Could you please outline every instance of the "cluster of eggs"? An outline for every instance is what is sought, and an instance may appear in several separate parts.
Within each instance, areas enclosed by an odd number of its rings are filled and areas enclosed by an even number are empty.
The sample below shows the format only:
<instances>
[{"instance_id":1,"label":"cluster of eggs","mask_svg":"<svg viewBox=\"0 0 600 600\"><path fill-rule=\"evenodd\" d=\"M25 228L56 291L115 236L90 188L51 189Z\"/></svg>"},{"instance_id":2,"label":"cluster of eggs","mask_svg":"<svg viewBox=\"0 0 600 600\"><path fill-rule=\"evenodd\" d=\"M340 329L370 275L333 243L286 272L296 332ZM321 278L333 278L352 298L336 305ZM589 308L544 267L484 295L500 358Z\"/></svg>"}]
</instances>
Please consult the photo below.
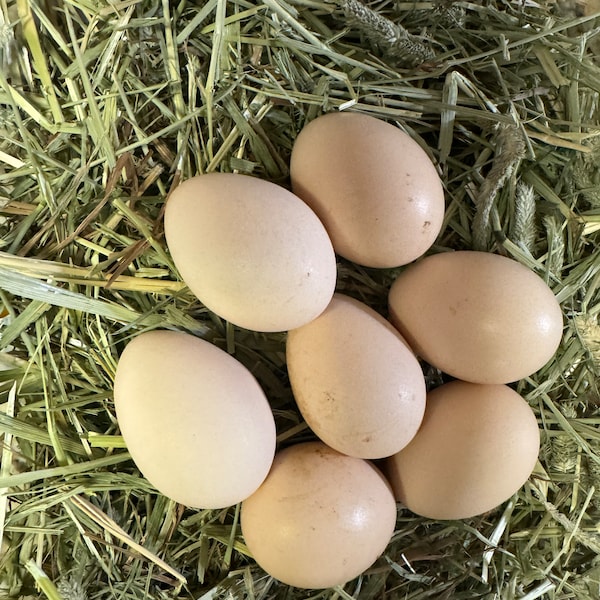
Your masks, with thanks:
<instances>
[{"instance_id":1,"label":"cluster of eggs","mask_svg":"<svg viewBox=\"0 0 600 600\"><path fill-rule=\"evenodd\" d=\"M506 384L530 375L551 359L561 339L562 315L553 293L537 275L514 260L489 253L462 251L440 253L421 258L437 239L444 217L444 195L440 178L425 151L399 128L361 113L335 113L316 118L299 133L291 157L292 192L274 184L244 175L217 173L190 178L172 192L165 210L165 234L170 253L185 282L206 307L238 326L257 331L287 331L286 360L292 390L302 416L320 441L295 444L276 453L276 426L267 398L249 370L228 354L196 336L174 331L142 332L128 344L120 358L115 379L115 406L122 434L139 469L160 492L190 507L221 508L241 502L241 532L257 563L278 580L303 588L323 588L345 583L367 569L385 549L395 530L397 500L419 515L439 519L461 519L487 512L509 498L531 476L540 445L537 421L527 402ZM336 255L375 269L407 265L389 291L390 321L359 301L336 292ZM428 393L418 357L456 379Z\"/></svg>"}]
</instances>

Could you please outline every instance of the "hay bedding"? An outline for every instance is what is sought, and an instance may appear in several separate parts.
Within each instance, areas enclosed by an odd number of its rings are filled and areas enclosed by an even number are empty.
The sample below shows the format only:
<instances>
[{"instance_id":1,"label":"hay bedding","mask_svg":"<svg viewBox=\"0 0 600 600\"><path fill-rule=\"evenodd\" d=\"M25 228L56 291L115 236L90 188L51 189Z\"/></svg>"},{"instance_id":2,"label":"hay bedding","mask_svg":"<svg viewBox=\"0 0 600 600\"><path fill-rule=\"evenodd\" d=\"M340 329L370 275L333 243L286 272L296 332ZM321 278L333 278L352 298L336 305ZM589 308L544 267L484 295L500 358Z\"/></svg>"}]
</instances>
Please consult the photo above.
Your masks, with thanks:
<instances>
[{"instance_id":1,"label":"hay bedding","mask_svg":"<svg viewBox=\"0 0 600 600\"><path fill-rule=\"evenodd\" d=\"M597 599L600 594L600 445L597 378L600 356L598 279L600 70L596 2L435 2L291 0L180 2L149 0L113 2L0 0L0 203L1 401L0 597L76 600L110 598L216 598ZM385 555L362 577L340 589L306 593L277 584L254 565L238 532L238 509L192 512L156 494L129 460L114 417L110 391L118 354L132 335L159 326L196 333L230 351L254 371L272 401L281 444L311 438L293 406L285 373L282 335L260 335L230 327L205 310L178 280L162 236L162 209L169 190L183 178L208 170L235 170L287 185L289 152L295 136L307 118L338 108L362 111L398 124L432 152L447 189L447 222L435 248L476 248L503 253L524 263L547 280L563 306L566 332L556 357L539 372L515 386L537 412L543 443L536 472L520 492L496 511L462 522L432 522L399 509L396 534ZM385 313L386 291L396 272L365 269L340 261L338 288ZM431 368L425 373L430 387L443 381Z\"/></svg>"}]
</instances>

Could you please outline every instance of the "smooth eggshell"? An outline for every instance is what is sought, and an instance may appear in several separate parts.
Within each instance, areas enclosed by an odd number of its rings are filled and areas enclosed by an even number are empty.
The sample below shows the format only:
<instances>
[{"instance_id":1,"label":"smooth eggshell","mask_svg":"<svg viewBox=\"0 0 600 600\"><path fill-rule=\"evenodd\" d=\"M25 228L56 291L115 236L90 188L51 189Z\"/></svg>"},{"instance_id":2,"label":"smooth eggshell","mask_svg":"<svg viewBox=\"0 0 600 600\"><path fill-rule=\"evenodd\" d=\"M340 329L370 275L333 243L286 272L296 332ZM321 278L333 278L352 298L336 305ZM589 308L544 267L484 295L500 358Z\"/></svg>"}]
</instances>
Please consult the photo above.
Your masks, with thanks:
<instances>
[{"instance_id":1,"label":"smooth eggshell","mask_svg":"<svg viewBox=\"0 0 600 600\"><path fill-rule=\"evenodd\" d=\"M293 393L304 419L321 440L342 453L361 458L382 458L396 453L412 439L420 425L425 407L426 388L423 373L417 360L400 335L385 319L363 303L341 294L335 294L328 308L312 322L288 333L286 349L287 365Z\"/></svg>"},{"instance_id":2,"label":"smooth eggshell","mask_svg":"<svg viewBox=\"0 0 600 600\"><path fill-rule=\"evenodd\" d=\"M117 419L128 449L141 472L161 493L187 506L201 508L221 508L236 504L252 494L266 477L273 460L275 449L275 426L273 416L264 393L250 372L234 358L210 343L185 333L170 331L150 331L137 336L126 347L119 360L114 383L114 397Z\"/></svg>"},{"instance_id":3,"label":"smooth eggshell","mask_svg":"<svg viewBox=\"0 0 600 600\"><path fill-rule=\"evenodd\" d=\"M379 119L361 113L329 113L313 120L301 130L293 146L290 171L293 191L313 209L324 223L337 253L356 263L371 267L394 267L411 262L426 252L434 242L441 228L445 210L443 186L435 167L425 152L412 138L397 127Z\"/></svg>"},{"instance_id":4,"label":"smooth eggshell","mask_svg":"<svg viewBox=\"0 0 600 600\"><path fill-rule=\"evenodd\" d=\"M417 514L434 519L455 519L468 518L490 511L512 496L526 481L534 469L539 451L539 431L535 415L529 406L514 390L504 385L485 385L454 381L437 388L428 394L426 411L421 428L409 445L396 455L386 460L385 472L394 490L396 498Z\"/></svg>"},{"instance_id":5,"label":"smooth eggshell","mask_svg":"<svg viewBox=\"0 0 600 600\"><path fill-rule=\"evenodd\" d=\"M391 488L379 471L371 464L363 460L343 455L319 442L310 442L289 447L276 455L271 471L262 486L250 498L243 502L241 512L241 528L246 543L257 563L268 573L286 584L303 588L325 588L343 584L361 574L383 553L395 529L396 507Z\"/></svg>"},{"instance_id":6,"label":"smooth eggshell","mask_svg":"<svg viewBox=\"0 0 600 600\"><path fill-rule=\"evenodd\" d=\"M561 340L563 322L561 309L552 291L539 276L514 260L490 253L469 251L456 251L429 256L403 271L391 287L389 294L390 318L416 354L437 368L459 379L479 383L506 383L516 381L530 375L546 364L554 354Z\"/></svg>"},{"instance_id":7,"label":"smooth eggshell","mask_svg":"<svg viewBox=\"0 0 600 600\"><path fill-rule=\"evenodd\" d=\"M284 331L309 322L324 310L332 297L336 280L335 254L326 230L313 211L295 195L278 185L249 176L224 173L212 173L188 179L173 191L168 200L165 212L165 233L168 246L176 266L191 291L211 310L226 320L245 328L258 331Z\"/></svg>"}]
</instances>

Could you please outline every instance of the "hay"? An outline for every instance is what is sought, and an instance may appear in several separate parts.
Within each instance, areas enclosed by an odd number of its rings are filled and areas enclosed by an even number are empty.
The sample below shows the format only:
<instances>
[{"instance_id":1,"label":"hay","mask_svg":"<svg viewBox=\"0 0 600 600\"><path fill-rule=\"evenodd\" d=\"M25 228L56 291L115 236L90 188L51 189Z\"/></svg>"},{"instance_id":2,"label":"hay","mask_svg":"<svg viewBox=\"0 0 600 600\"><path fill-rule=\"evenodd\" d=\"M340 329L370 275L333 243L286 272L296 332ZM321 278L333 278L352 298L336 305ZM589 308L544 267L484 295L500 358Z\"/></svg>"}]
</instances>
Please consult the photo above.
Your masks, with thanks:
<instances>
[{"instance_id":1,"label":"hay","mask_svg":"<svg viewBox=\"0 0 600 600\"><path fill-rule=\"evenodd\" d=\"M166 0L0 0L0 430L3 436L0 476L0 597L75 600L121 598L230 598L447 599L594 600L600 596L600 422L597 377L600 371L599 284L600 79L598 3L513 1L472 3L330 0L221 0L170 2ZM434 249L479 247L510 255L545 277L565 309L565 333L559 352L545 368L516 386L538 415L543 445L535 475L511 500L490 514L460 522L432 522L399 509L397 533L384 556L363 576L341 589L310 592L289 589L266 576L251 560L239 532L237 508L218 511L188 510L160 496L139 474L125 450L114 415L110 392L118 355L130 337L149 328L170 327L200 335L229 350L254 371L272 401L281 443L310 436L293 405L283 359L284 335L252 334L224 323L206 311L178 279L162 236L162 211L167 194L181 179L212 170L235 170L287 185L290 148L304 122L326 110L357 110L398 124L425 148L439 166L447 193L445 228ZM386 291L396 272L365 269L340 261L338 288L385 312ZM426 374L430 386L441 381L432 368Z\"/></svg>"}]
</instances>

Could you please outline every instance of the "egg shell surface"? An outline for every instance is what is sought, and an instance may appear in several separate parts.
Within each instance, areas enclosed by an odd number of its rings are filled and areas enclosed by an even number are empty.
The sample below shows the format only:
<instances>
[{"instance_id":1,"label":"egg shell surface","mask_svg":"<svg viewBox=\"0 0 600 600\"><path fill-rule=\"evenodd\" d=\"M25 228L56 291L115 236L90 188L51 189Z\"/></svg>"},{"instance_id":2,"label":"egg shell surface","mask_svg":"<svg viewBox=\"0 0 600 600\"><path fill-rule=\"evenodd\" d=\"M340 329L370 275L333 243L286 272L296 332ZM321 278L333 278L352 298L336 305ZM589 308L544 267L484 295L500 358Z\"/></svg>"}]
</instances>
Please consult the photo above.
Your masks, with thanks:
<instances>
[{"instance_id":1,"label":"egg shell surface","mask_svg":"<svg viewBox=\"0 0 600 600\"><path fill-rule=\"evenodd\" d=\"M275 424L269 404L258 382L240 362L210 343L185 333L161 330L141 333L127 345L119 360L114 383L114 399L117 419L129 452L140 471L162 494L184 505L199 508L221 508L236 504L252 494L266 477L273 460L275 449Z\"/></svg>"},{"instance_id":2,"label":"egg shell surface","mask_svg":"<svg viewBox=\"0 0 600 600\"><path fill-rule=\"evenodd\" d=\"M334 292L336 277L335 255L328 234L314 212L296 196L281 186L249 176L225 173L211 173L188 179L173 191L168 200L165 211L165 232L167 244L175 264L188 287L212 312L241 327L257 331L283 331L300 326L318 316L327 306Z\"/></svg>"},{"instance_id":3,"label":"egg shell surface","mask_svg":"<svg viewBox=\"0 0 600 600\"><path fill-rule=\"evenodd\" d=\"M312 322L288 333L286 348L287 367L294 396L305 421L321 440L338 451L355 457L374 459L389 456L401 450L417 432L425 409L426 387L422 370L414 354L394 327L376 312L362 302L341 294L335 294L327 309Z\"/></svg>"},{"instance_id":4,"label":"egg shell surface","mask_svg":"<svg viewBox=\"0 0 600 600\"><path fill-rule=\"evenodd\" d=\"M406 268L392 284L389 294L390 318L416 354L437 368L459 379L477 383L509 383L530 375L541 368L552 358L560 343L563 323L561 308L552 291L539 276L515 260L486 252L458 251L431 255Z\"/></svg>"},{"instance_id":5,"label":"egg shell surface","mask_svg":"<svg viewBox=\"0 0 600 600\"><path fill-rule=\"evenodd\" d=\"M315 211L324 224L338 254L360 265L379 268L394 267L412 262L430 248L441 230L445 207L442 183L434 165L422 147L399 128L384 121L364 114L340 112L326 114L315 119L303 128L296 139L292 150L290 172L293 191Z\"/></svg>"},{"instance_id":6,"label":"egg shell surface","mask_svg":"<svg viewBox=\"0 0 600 600\"><path fill-rule=\"evenodd\" d=\"M302 588L320 589L341 585L361 574L383 553L394 532L396 517L396 505L390 486L376 467L366 461L341 454L319 442L308 442L289 447L277 454L268 477L258 490L241 505L241 528L246 543L256 561L267 573L286 584Z\"/></svg>"},{"instance_id":7,"label":"egg shell surface","mask_svg":"<svg viewBox=\"0 0 600 600\"><path fill-rule=\"evenodd\" d=\"M508 386L475 384L456 380L438 387L428 394L425 415L419 432L403 450L386 460L384 471L394 490L395 497L416 514L434 519L462 519L482 514L495 508L519 490L533 471L539 452L539 431L535 415L525 400Z\"/></svg>"}]
</instances>

